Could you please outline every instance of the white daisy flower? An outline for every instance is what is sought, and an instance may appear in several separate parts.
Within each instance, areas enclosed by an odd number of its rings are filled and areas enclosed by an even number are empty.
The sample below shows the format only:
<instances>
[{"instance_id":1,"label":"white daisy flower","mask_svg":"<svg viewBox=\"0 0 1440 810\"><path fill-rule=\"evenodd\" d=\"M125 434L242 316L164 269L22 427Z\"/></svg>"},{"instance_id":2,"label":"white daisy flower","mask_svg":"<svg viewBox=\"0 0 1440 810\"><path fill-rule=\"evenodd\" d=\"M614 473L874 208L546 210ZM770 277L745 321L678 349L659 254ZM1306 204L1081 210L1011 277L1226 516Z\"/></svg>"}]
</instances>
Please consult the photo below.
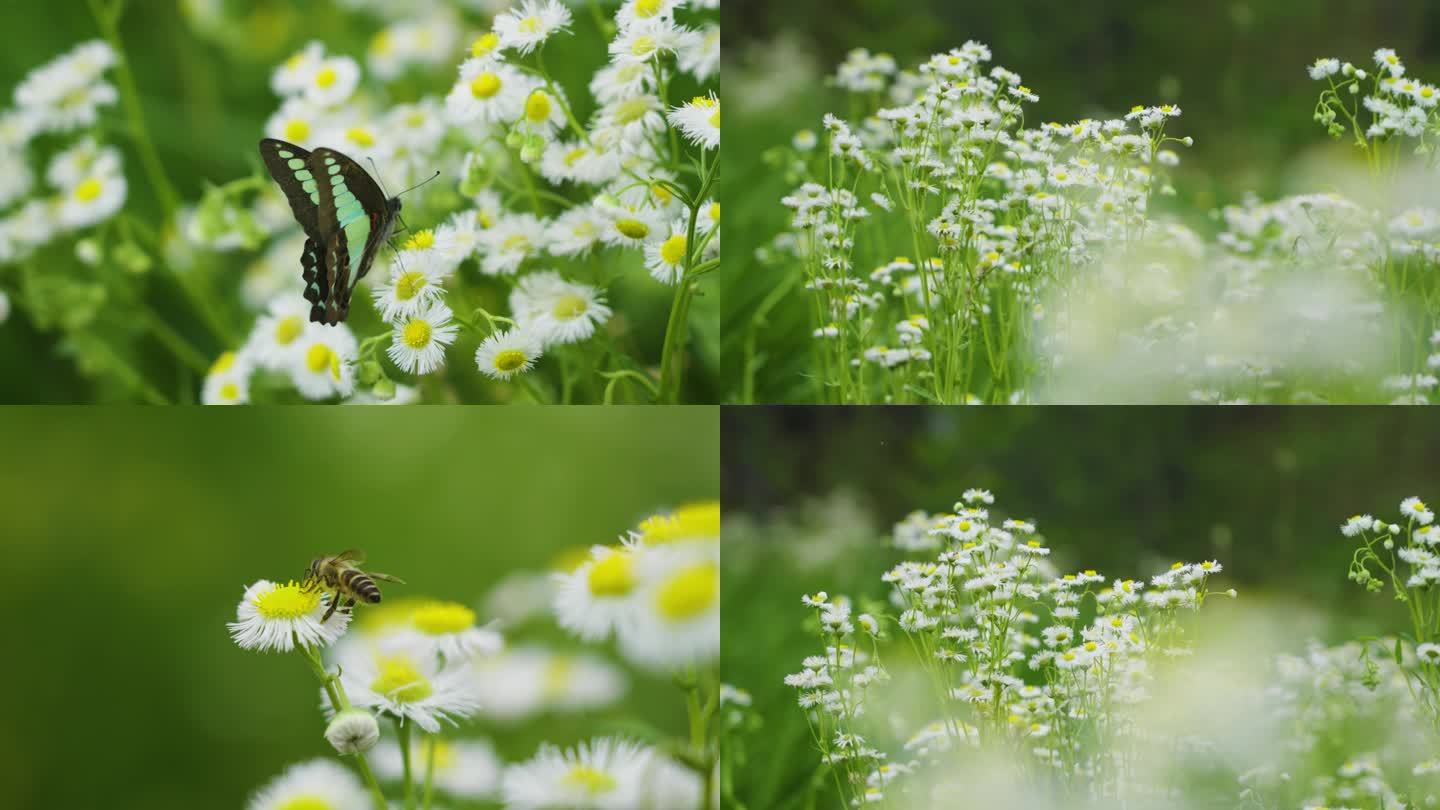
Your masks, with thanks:
<instances>
[{"instance_id":1,"label":"white daisy flower","mask_svg":"<svg viewBox=\"0 0 1440 810\"><path fill-rule=\"evenodd\" d=\"M19 152L28 146L33 137L40 132L43 126L43 115L38 111L21 107L16 109L0 113L0 152L9 151Z\"/></svg>"},{"instance_id":2,"label":"white daisy flower","mask_svg":"<svg viewBox=\"0 0 1440 810\"><path fill-rule=\"evenodd\" d=\"M484 374L495 379L507 380L518 374L528 372L542 355L542 341L528 330L518 327L507 331L490 335L481 343L476 352L477 368Z\"/></svg>"},{"instance_id":3,"label":"white daisy flower","mask_svg":"<svg viewBox=\"0 0 1440 810\"><path fill-rule=\"evenodd\" d=\"M453 322L451 309L442 302L433 302L427 306L409 315L401 316L394 321L394 333L387 354L398 367L407 373L424 374L431 372L443 365L445 350L454 340L459 330Z\"/></svg>"},{"instance_id":4,"label":"white daisy flower","mask_svg":"<svg viewBox=\"0 0 1440 810\"><path fill-rule=\"evenodd\" d=\"M337 107L347 101L354 92L360 80L360 67L352 58L345 56L336 56L322 59L316 64L306 80L304 88L306 100L319 107L330 108Z\"/></svg>"},{"instance_id":5,"label":"white daisy flower","mask_svg":"<svg viewBox=\"0 0 1440 810\"><path fill-rule=\"evenodd\" d=\"M646 149L650 135L664 130L663 105L657 96L645 94L607 104L600 108L595 118L593 139L596 144L608 148L613 148L626 155Z\"/></svg>"},{"instance_id":6,"label":"white daisy flower","mask_svg":"<svg viewBox=\"0 0 1440 810\"><path fill-rule=\"evenodd\" d=\"M517 213L502 217L478 237L481 256L481 271L488 275L514 274L525 260L539 255L544 245L546 222L531 214Z\"/></svg>"},{"instance_id":7,"label":"white daisy flower","mask_svg":"<svg viewBox=\"0 0 1440 810\"><path fill-rule=\"evenodd\" d=\"M652 94L656 89L656 81L654 73L647 64L640 62L629 62L625 63L612 63L597 70L589 84L589 90L599 105L608 105L643 95Z\"/></svg>"},{"instance_id":8,"label":"white daisy flower","mask_svg":"<svg viewBox=\"0 0 1440 810\"><path fill-rule=\"evenodd\" d=\"M287 59L271 74L271 87L275 94L282 97L300 94L306 91L313 75L324 58L324 45L318 41L310 41L304 48Z\"/></svg>"},{"instance_id":9,"label":"white daisy flower","mask_svg":"<svg viewBox=\"0 0 1440 810\"><path fill-rule=\"evenodd\" d=\"M1433 643L1422 643L1416 647L1416 657L1422 662L1429 665L1434 666L1440 665L1440 645Z\"/></svg>"},{"instance_id":10,"label":"white daisy flower","mask_svg":"<svg viewBox=\"0 0 1440 810\"><path fill-rule=\"evenodd\" d=\"M404 154L406 150L418 160L419 156L428 156L437 148L446 131L446 121L439 101L428 97L411 104L396 105L385 115L382 128L396 143L395 155Z\"/></svg>"},{"instance_id":11,"label":"white daisy flower","mask_svg":"<svg viewBox=\"0 0 1440 810\"><path fill-rule=\"evenodd\" d=\"M321 590L306 591L301 584L291 581L283 585L267 580L261 580L247 588L237 608L237 620L227 625L233 640L241 647L248 650L289 652L299 646L313 648L329 646L342 636L350 621L349 614L338 610L322 623L321 619L327 611L330 597Z\"/></svg>"},{"instance_id":12,"label":"white daisy flower","mask_svg":"<svg viewBox=\"0 0 1440 810\"><path fill-rule=\"evenodd\" d=\"M645 248L646 267L652 277L664 284L671 285L678 284L684 275L688 240L687 234L688 222L677 220L671 224L669 234L646 243Z\"/></svg>"},{"instance_id":13,"label":"white daisy flower","mask_svg":"<svg viewBox=\"0 0 1440 810\"><path fill-rule=\"evenodd\" d=\"M468 670L464 662L439 662L434 656L417 654L403 650L363 650L348 648L341 662L341 679L353 706L384 712L415 724L431 734L439 732L443 722L456 724L458 720L475 715L479 708L479 701L472 688Z\"/></svg>"},{"instance_id":14,"label":"white daisy flower","mask_svg":"<svg viewBox=\"0 0 1440 810\"><path fill-rule=\"evenodd\" d=\"M384 283L373 287L371 292L375 305L384 321L393 324L419 312L440 299L445 291L442 284L446 276L446 266L437 252L433 250L407 250L391 264L389 279Z\"/></svg>"},{"instance_id":15,"label":"white daisy flower","mask_svg":"<svg viewBox=\"0 0 1440 810\"><path fill-rule=\"evenodd\" d=\"M566 211L551 222L546 231L545 242L547 251L556 256L581 256L586 254L600 242L603 230L611 226L610 220L590 205L578 205Z\"/></svg>"},{"instance_id":16,"label":"white daisy flower","mask_svg":"<svg viewBox=\"0 0 1440 810\"><path fill-rule=\"evenodd\" d=\"M318 759L291 766L280 776L259 790L247 803L246 810L295 810L302 807L317 810L371 810L373 802L369 794L360 781L349 769L332 760Z\"/></svg>"},{"instance_id":17,"label":"white daisy flower","mask_svg":"<svg viewBox=\"0 0 1440 810\"><path fill-rule=\"evenodd\" d=\"M644 778L654 753L650 748L627 740L606 737L596 739L572 749L562 749L550 744L542 744L534 759L506 768L503 778L503 796L506 806L512 810L633 810L640 806Z\"/></svg>"},{"instance_id":18,"label":"white daisy flower","mask_svg":"<svg viewBox=\"0 0 1440 810\"><path fill-rule=\"evenodd\" d=\"M554 606L557 622L583 640L591 642L603 641L619 628L630 626L636 621L640 585L637 558L649 552L641 547L618 546L594 546L589 559L571 572L555 574L558 585Z\"/></svg>"},{"instance_id":19,"label":"white daisy flower","mask_svg":"<svg viewBox=\"0 0 1440 810\"><path fill-rule=\"evenodd\" d=\"M341 324L331 326L315 323L307 323L296 356L296 361L289 369L290 377L303 397L313 400L323 400L337 395L343 397L348 396L354 391L354 372L353 363L358 350L358 343L347 325Z\"/></svg>"},{"instance_id":20,"label":"white daisy flower","mask_svg":"<svg viewBox=\"0 0 1440 810\"><path fill-rule=\"evenodd\" d=\"M671 18L653 17L648 19L638 20L620 32L608 47L613 63L647 63L668 53L674 53L691 42L696 33L675 24Z\"/></svg>"},{"instance_id":21,"label":"white daisy flower","mask_svg":"<svg viewBox=\"0 0 1440 810\"><path fill-rule=\"evenodd\" d=\"M544 138L547 142L553 138L556 132L564 129L567 125L567 120L562 107L563 98L556 100L547 89L535 88L528 94L523 110L523 114L517 124L517 130Z\"/></svg>"},{"instance_id":22,"label":"white daisy flower","mask_svg":"<svg viewBox=\"0 0 1440 810\"><path fill-rule=\"evenodd\" d=\"M90 174L74 185L63 190L58 212L56 218L61 227L71 230L81 229L103 222L116 214L124 204L127 194L127 184L124 176L118 173Z\"/></svg>"},{"instance_id":23,"label":"white daisy flower","mask_svg":"<svg viewBox=\"0 0 1440 810\"><path fill-rule=\"evenodd\" d=\"M1400 510L1402 514L1418 522L1422 525L1427 525L1434 521L1434 514L1420 498L1412 496L1403 500L1400 505Z\"/></svg>"},{"instance_id":24,"label":"white daisy flower","mask_svg":"<svg viewBox=\"0 0 1440 810\"><path fill-rule=\"evenodd\" d=\"M646 206L623 204L617 200L613 201L596 200L595 210L607 219L607 226L601 231L601 238L607 245L629 248L641 248L661 236L665 224L660 213Z\"/></svg>"},{"instance_id":25,"label":"white daisy flower","mask_svg":"<svg viewBox=\"0 0 1440 810\"><path fill-rule=\"evenodd\" d=\"M641 584L633 624L620 626L618 634L621 651L633 662L657 670L677 670L714 661L718 656L720 645L720 574L718 550L689 544L655 547L639 557L638 578Z\"/></svg>"},{"instance_id":26,"label":"white daisy flower","mask_svg":"<svg viewBox=\"0 0 1440 810\"><path fill-rule=\"evenodd\" d=\"M703 82L718 74L720 69L721 43L721 26L712 23L704 27L683 46L678 53L677 67Z\"/></svg>"},{"instance_id":27,"label":"white daisy flower","mask_svg":"<svg viewBox=\"0 0 1440 810\"><path fill-rule=\"evenodd\" d=\"M712 93L708 96L698 96L682 106L672 109L668 115L669 121L691 142L708 150L718 149L720 142L720 102Z\"/></svg>"},{"instance_id":28,"label":"white daisy flower","mask_svg":"<svg viewBox=\"0 0 1440 810\"><path fill-rule=\"evenodd\" d=\"M475 253L479 245L479 236L482 229L472 212L462 211L453 215L435 231L435 250L450 263L457 266Z\"/></svg>"},{"instance_id":29,"label":"white daisy flower","mask_svg":"<svg viewBox=\"0 0 1440 810\"><path fill-rule=\"evenodd\" d=\"M34 186L34 175L24 153L18 150L0 149L0 209L5 208L31 192Z\"/></svg>"},{"instance_id":30,"label":"white daisy flower","mask_svg":"<svg viewBox=\"0 0 1440 810\"><path fill-rule=\"evenodd\" d=\"M622 172L621 157L617 151L603 151L584 144L553 142L548 144L540 162L540 173L550 182L557 185L568 182L596 185L615 179Z\"/></svg>"},{"instance_id":31,"label":"white daisy flower","mask_svg":"<svg viewBox=\"0 0 1440 810\"><path fill-rule=\"evenodd\" d=\"M249 383L253 363L247 352L224 352L211 366L204 382L201 398L202 403L208 405L236 405L248 403Z\"/></svg>"},{"instance_id":32,"label":"white daisy flower","mask_svg":"<svg viewBox=\"0 0 1440 810\"><path fill-rule=\"evenodd\" d=\"M584 653L552 651L537 645L529 645L473 661L476 689L485 707L485 716L511 724L544 711L586 712L612 705L623 697L628 688L627 678L622 670L600 657Z\"/></svg>"},{"instance_id":33,"label":"white daisy flower","mask_svg":"<svg viewBox=\"0 0 1440 810\"><path fill-rule=\"evenodd\" d=\"M459 79L445 99L446 116L453 124L466 124L476 122L491 124L513 122L523 111L525 102L536 83L511 67L488 60L471 58L461 65Z\"/></svg>"},{"instance_id":34,"label":"white daisy flower","mask_svg":"<svg viewBox=\"0 0 1440 810\"><path fill-rule=\"evenodd\" d=\"M294 295L284 294L273 299L266 312L258 318L247 340L245 352L254 358L259 367L274 371L285 370L300 360L301 339L305 332L310 306L306 301Z\"/></svg>"},{"instance_id":35,"label":"white daisy flower","mask_svg":"<svg viewBox=\"0 0 1440 810\"><path fill-rule=\"evenodd\" d=\"M298 96L286 99L278 110L268 120L265 127L265 136L287 141L301 147L308 148L318 145L316 136L320 132L322 125L322 113L303 98Z\"/></svg>"},{"instance_id":36,"label":"white daisy flower","mask_svg":"<svg viewBox=\"0 0 1440 810\"><path fill-rule=\"evenodd\" d=\"M523 276L512 292L509 301L511 311L518 323L540 337L545 346L578 342L589 339L597 326L602 325L611 317L612 310L605 304L603 291L590 286L566 281L558 272L546 271Z\"/></svg>"},{"instance_id":37,"label":"white daisy flower","mask_svg":"<svg viewBox=\"0 0 1440 810\"><path fill-rule=\"evenodd\" d=\"M503 765L490 740L474 739L447 740L428 737L411 748L411 771L416 774L426 774L431 761L433 747L434 784L437 789L454 797L475 800L493 799L498 796ZM398 743L386 742L377 748L372 756L373 765L378 776L384 781L399 782L405 775L404 764Z\"/></svg>"},{"instance_id":38,"label":"white daisy flower","mask_svg":"<svg viewBox=\"0 0 1440 810\"><path fill-rule=\"evenodd\" d=\"M409 620L404 631L396 635L391 643L397 647L412 649L424 655L442 655L448 660L466 660L481 656L494 656L504 648L504 640L501 634L492 627L476 626L476 612L463 604L452 602L430 601L415 605L409 612Z\"/></svg>"},{"instance_id":39,"label":"white daisy flower","mask_svg":"<svg viewBox=\"0 0 1440 810\"><path fill-rule=\"evenodd\" d=\"M524 0L522 5L498 15L493 19L493 28L503 48L517 51L522 55L527 55L556 32L567 28L571 21L570 10L555 0Z\"/></svg>"},{"instance_id":40,"label":"white daisy flower","mask_svg":"<svg viewBox=\"0 0 1440 810\"><path fill-rule=\"evenodd\" d=\"M120 174L122 167L119 150L109 146L101 147L93 137L85 137L53 157L46 171L46 180L52 186L59 189L73 188L91 176L103 176Z\"/></svg>"},{"instance_id":41,"label":"white daisy flower","mask_svg":"<svg viewBox=\"0 0 1440 810\"><path fill-rule=\"evenodd\" d=\"M58 58L34 70L15 88L15 100L19 106L37 114L40 127L52 131L65 131L92 126L98 121L99 107L116 104L119 94L114 86L102 80L102 73L116 62L115 51L102 41L91 41L80 45Z\"/></svg>"},{"instance_id":42,"label":"white daisy flower","mask_svg":"<svg viewBox=\"0 0 1440 810\"><path fill-rule=\"evenodd\" d=\"M615 21L618 28L623 30L638 20L646 20L656 18L666 18L673 19L675 10L684 5L684 0L624 0L616 14Z\"/></svg>"}]
</instances>

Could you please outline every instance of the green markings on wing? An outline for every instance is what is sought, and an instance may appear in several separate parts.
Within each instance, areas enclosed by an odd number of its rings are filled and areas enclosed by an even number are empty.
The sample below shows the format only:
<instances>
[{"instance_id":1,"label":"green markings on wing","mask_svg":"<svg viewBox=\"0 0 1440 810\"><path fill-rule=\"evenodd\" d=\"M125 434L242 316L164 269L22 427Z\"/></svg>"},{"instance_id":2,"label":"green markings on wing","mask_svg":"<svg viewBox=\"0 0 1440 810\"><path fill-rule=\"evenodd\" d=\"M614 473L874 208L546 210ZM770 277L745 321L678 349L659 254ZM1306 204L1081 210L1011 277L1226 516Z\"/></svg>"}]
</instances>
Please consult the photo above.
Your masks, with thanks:
<instances>
[{"instance_id":1,"label":"green markings on wing","mask_svg":"<svg viewBox=\"0 0 1440 810\"><path fill-rule=\"evenodd\" d=\"M339 165L337 165L334 158L326 157L325 161L333 193L336 221L345 232L349 250L351 290L358 281L358 269L363 261L371 229L370 219L360 202L347 186Z\"/></svg>"}]
</instances>

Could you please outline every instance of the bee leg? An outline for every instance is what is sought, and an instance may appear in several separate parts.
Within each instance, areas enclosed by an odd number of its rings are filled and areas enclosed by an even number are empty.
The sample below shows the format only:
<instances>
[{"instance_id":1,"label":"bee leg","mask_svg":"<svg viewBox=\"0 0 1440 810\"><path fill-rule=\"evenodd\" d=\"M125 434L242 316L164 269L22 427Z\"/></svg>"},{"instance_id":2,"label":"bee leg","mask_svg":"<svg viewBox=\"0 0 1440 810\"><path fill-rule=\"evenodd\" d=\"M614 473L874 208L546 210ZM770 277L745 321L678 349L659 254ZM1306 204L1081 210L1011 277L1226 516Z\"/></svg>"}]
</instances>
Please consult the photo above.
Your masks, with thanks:
<instances>
[{"instance_id":1,"label":"bee leg","mask_svg":"<svg viewBox=\"0 0 1440 810\"><path fill-rule=\"evenodd\" d=\"M346 600L344 607L347 615L353 614L353 608L356 604L356 600L352 597Z\"/></svg>"},{"instance_id":2,"label":"bee leg","mask_svg":"<svg viewBox=\"0 0 1440 810\"><path fill-rule=\"evenodd\" d=\"M339 605L340 601L338 591L334 594L332 594L330 603L327 611L322 619L322 624L326 622L335 612Z\"/></svg>"}]
</instances>

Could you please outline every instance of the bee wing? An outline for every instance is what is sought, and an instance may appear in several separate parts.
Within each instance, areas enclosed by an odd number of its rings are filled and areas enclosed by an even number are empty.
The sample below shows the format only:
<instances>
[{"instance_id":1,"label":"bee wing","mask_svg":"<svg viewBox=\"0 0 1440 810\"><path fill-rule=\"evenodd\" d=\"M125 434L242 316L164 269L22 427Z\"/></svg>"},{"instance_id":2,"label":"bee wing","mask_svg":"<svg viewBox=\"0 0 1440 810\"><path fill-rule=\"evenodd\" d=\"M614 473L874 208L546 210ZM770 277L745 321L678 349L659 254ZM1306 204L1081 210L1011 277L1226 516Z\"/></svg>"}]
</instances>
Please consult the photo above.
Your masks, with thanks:
<instances>
[{"instance_id":1,"label":"bee wing","mask_svg":"<svg viewBox=\"0 0 1440 810\"><path fill-rule=\"evenodd\" d=\"M365 571L366 574L373 579L383 581L392 582L400 584L409 584L397 577L391 575L369 571Z\"/></svg>"},{"instance_id":2,"label":"bee wing","mask_svg":"<svg viewBox=\"0 0 1440 810\"><path fill-rule=\"evenodd\" d=\"M344 562L349 561L357 564L365 562L365 553L358 549L348 549L335 556L333 562Z\"/></svg>"}]
</instances>

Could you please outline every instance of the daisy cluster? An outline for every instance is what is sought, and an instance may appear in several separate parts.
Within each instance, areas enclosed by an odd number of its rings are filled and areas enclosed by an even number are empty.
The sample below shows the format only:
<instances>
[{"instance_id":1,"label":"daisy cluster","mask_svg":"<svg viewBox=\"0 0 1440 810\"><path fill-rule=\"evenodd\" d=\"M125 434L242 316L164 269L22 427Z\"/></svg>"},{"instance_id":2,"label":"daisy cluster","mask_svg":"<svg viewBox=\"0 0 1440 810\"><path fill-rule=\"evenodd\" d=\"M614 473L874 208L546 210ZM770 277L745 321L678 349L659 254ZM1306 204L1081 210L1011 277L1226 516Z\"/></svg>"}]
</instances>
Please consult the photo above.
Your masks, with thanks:
<instances>
[{"instance_id":1,"label":"daisy cluster","mask_svg":"<svg viewBox=\"0 0 1440 810\"><path fill-rule=\"evenodd\" d=\"M1063 573L1051 564L1050 551L1032 520L994 517L992 493L972 488L946 514L913 513L894 527L893 543L900 552L925 556L900 562L882 575L889 599L862 612L850 598L821 592L803 595L801 603L812 613L822 644L784 683L796 689L824 761L837 769L844 798L853 805L879 804L895 793L942 805L963 791L950 781L961 758L974 758L978 752L1000 753L1034 783L1063 783L1066 796L1100 801L1149 796L1156 788L1136 765L1144 747L1157 742L1136 730L1134 713L1150 699L1147 690L1163 661L1188 655L1183 617L1199 610L1212 595L1210 580L1223 569L1218 562L1179 563L1147 580L1113 578L1091 569ZM877 727L866 719L908 682L898 639L903 636L917 666L935 686L926 705L933 716L894 739L866 739Z\"/></svg>"},{"instance_id":2,"label":"daisy cluster","mask_svg":"<svg viewBox=\"0 0 1440 810\"><path fill-rule=\"evenodd\" d=\"M682 672L716 665L720 646L720 503L702 501L648 517L616 544L592 547L586 559L570 572L556 575L559 583L554 602L555 615L560 625L582 640L596 644L614 636L622 654L635 665L660 672Z\"/></svg>"},{"instance_id":3,"label":"daisy cluster","mask_svg":"<svg viewBox=\"0 0 1440 810\"><path fill-rule=\"evenodd\" d=\"M496 802L518 810L694 810L715 804L713 769L675 758L657 746L610 735L568 744L545 742L527 759L507 762L484 731L511 738L526 726L612 709L630 690L630 674L598 651L568 648L538 640L554 634L556 620L567 624L567 577L516 572L503 580L480 603L502 620L481 624L478 609L460 602L386 595L383 603L339 610L326 619L331 596L299 582L258 581L246 589L229 629L235 644L249 651L303 654L322 677L321 705L330 722L325 736L338 753L362 760L361 775L375 774L374 789L344 766L321 759L294 766L252 795L249 810L289 809L305 798L336 808L371 808L380 785L396 787L396 796L427 783L447 802ZM631 638L625 654L647 668L712 665L718 652L718 504L697 504L655 514L626 536L639 586L629 609L606 605L617 632L659 633L647 644ZM583 554L564 566L590 566L591 550ZM565 719L558 734L574 735L574 721Z\"/></svg>"},{"instance_id":4,"label":"daisy cluster","mask_svg":"<svg viewBox=\"0 0 1440 810\"><path fill-rule=\"evenodd\" d=\"M30 72L14 90L13 106L0 108L0 266L23 261L37 249L61 237L84 232L114 217L127 200L127 186L119 150L99 138L101 111L118 103L118 90L106 78L118 59L114 49L103 40L88 41ZM98 262L93 241L90 248L80 251L87 264Z\"/></svg>"},{"instance_id":5,"label":"daisy cluster","mask_svg":"<svg viewBox=\"0 0 1440 810\"><path fill-rule=\"evenodd\" d=\"M1263 699L1264 721L1287 732L1259 764L1239 775L1241 802L1265 806L1386 808L1434 804L1434 773L1440 772L1440 762L1433 755L1432 730L1415 715L1404 669L1415 664L1405 656L1398 663L1389 652L1398 640L1392 638L1327 647L1314 642L1303 653L1278 657Z\"/></svg>"},{"instance_id":6,"label":"daisy cluster","mask_svg":"<svg viewBox=\"0 0 1440 810\"><path fill-rule=\"evenodd\" d=\"M1165 133L1181 111L1175 106L1136 107L1123 116L1026 127L1024 105L1039 99L1018 74L991 63L990 49L973 41L902 71L891 57L853 50L831 80L870 113L852 122L827 113L821 136L806 130L792 140L791 166L806 181L781 201L792 212L791 227L760 258L802 264L806 289L816 297L814 339L825 364L826 396L851 402L905 399L918 389L931 401L956 402L975 389L992 391L984 400L1004 400L1026 383L1014 354L1027 344L1054 288L1102 252L1131 244L1144 235L1152 196L1173 193L1164 175L1180 160L1171 146L1191 143ZM900 256L880 253L880 246L903 233L915 252Z\"/></svg>"},{"instance_id":7,"label":"daisy cluster","mask_svg":"<svg viewBox=\"0 0 1440 810\"><path fill-rule=\"evenodd\" d=\"M326 328L305 322L298 261L304 241L268 182L243 181L213 190L196 210L188 232L196 244L219 250L272 244L245 283L246 301L262 310L246 343L210 377L207 402L246 402L250 372L261 370L287 376L307 399L349 398L360 388L375 399L412 398L415 391L391 378L396 368L403 383L443 369L450 347L467 331L479 342L473 361L484 376L505 382L531 371L545 354L562 351L561 374L573 373L567 356L586 357L586 373L613 373L597 364L606 355L624 370L636 365L611 348L609 287L635 269L665 285L678 286L688 270L719 257L719 205L708 195L718 159L720 102L712 88L718 84L719 28L710 18L718 3L681 0L627 0L617 9L608 61L592 75L585 93L557 84L545 61L583 57L570 42L575 22L569 8L555 0L523 0L512 7L490 8L491 24L460 53L456 10L431 6L388 24L372 41L365 57L371 82L357 60L312 42L275 69L271 84L282 103L265 125L265 134L308 148L328 145L377 170L389 194L421 182L438 168L459 185L431 184L405 200L414 219L439 223L409 232L394 257L381 257L364 283L387 332L361 341L346 324ZM386 106L386 84L407 73L439 71L461 58L447 93ZM506 303L504 315L477 308L475 301L488 295ZM688 103L667 96L682 86L702 88ZM359 10L383 12L382 4L353 3ZM260 187L252 205L236 199Z\"/></svg>"}]
</instances>

